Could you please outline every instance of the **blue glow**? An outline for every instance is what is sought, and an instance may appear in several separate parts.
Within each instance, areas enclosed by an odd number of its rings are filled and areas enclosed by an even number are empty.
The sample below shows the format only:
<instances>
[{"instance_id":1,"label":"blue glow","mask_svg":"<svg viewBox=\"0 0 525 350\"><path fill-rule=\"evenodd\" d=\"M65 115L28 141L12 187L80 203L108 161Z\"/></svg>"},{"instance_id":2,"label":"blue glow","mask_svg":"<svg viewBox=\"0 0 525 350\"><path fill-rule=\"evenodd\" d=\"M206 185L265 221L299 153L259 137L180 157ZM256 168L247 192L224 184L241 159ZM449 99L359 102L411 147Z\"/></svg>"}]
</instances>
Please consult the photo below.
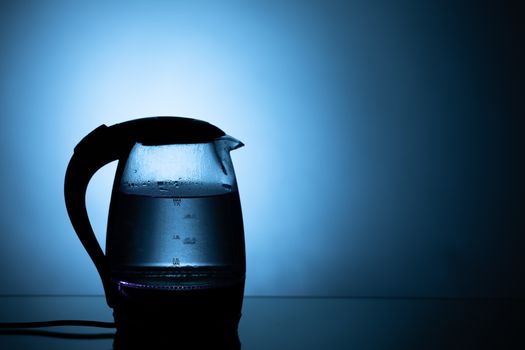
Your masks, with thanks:
<instances>
[{"instance_id":1,"label":"blue glow","mask_svg":"<svg viewBox=\"0 0 525 350\"><path fill-rule=\"evenodd\" d=\"M73 231L63 204L63 177L75 144L95 127L153 115L177 115L204 119L243 141L247 146L232 153L243 207L247 248L247 295L505 295L525 292L524 282L513 282L523 245L523 220L514 216L524 197L522 170L514 170L516 162L523 163L523 147L505 100L508 44L487 20L492 17L473 14L460 7L449 9L437 2L433 5L350 2L279 1L254 4L206 1L42 2L23 1L0 5L0 171L3 194L0 198L0 293L103 293L96 272ZM111 164L94 177L88 193L88 209L99 240L104 243L109 195L115 164Z\"/></svg>"}]
</instances>

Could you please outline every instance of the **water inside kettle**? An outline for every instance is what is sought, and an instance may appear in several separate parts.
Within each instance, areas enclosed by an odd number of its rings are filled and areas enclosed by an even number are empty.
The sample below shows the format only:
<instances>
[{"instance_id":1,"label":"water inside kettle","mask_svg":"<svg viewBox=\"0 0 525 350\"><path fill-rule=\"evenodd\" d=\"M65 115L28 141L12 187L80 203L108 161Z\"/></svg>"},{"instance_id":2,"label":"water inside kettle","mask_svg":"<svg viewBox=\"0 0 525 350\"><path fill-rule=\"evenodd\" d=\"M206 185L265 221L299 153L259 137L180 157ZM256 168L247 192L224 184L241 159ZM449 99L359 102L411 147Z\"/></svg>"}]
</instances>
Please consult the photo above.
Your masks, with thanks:
<instances>
[{"instance_id":1,"label":"water inside kettle","mask_svg":"<svg viewBox=\"0 0 525 350\"><path fill-rule=\"evenodd\" d=\"M188 290L227 287L244 281L244 243L242 217L238 192L229 185L223 184L204 184L180 181L159 181L142 183L122 183L114 204L108 225L108 235L107 250L113 281L128 287L143 288Z\"/></svg>"}]
</instances>

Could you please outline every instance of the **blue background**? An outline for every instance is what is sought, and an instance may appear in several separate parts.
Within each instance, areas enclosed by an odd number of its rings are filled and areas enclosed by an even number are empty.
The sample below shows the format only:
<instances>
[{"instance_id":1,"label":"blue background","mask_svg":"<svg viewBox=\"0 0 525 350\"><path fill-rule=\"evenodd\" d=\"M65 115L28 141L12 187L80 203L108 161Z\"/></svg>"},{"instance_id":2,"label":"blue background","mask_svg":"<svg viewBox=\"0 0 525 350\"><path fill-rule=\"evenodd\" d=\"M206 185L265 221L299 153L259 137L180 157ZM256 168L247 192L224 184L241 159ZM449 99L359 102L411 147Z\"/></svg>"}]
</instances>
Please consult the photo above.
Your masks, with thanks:
<instances>
[{"instance_id":1,"label":"blue background","mask_svg":"<svg viewBox=\"0 0 525 350\"><path fill-rule=\"evenodd\" d=\"M179 115L208 120L247 145L233 153L244 213L248 263L246 295L413 296L447 297L524 296L525 288L524 156L523 89L517 10L500 4L469 6L455 2L382 1L266 1L262 2L176 1L19 1L0 5L0 294L102 294L102 289L96 271L73 231L63 203L63 176L74 146L83 136L104 122L108 125L134 118L157 115ZM99 241L104 242L109 196L115 164L110 164L94 176L87 195L88 210Z\"/></svg>"}]
</instances>

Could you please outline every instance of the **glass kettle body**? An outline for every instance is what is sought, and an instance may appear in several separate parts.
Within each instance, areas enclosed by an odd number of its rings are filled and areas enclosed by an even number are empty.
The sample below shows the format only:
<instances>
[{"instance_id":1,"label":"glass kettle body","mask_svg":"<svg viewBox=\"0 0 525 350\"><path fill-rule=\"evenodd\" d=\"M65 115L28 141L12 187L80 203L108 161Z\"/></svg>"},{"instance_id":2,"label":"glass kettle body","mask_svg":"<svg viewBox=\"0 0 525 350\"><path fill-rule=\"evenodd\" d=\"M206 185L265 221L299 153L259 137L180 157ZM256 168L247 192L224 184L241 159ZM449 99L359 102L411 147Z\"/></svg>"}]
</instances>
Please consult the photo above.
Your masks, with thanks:
<instances>
[{"instance_id":1,"label":"glass kettle body","mask_svg":"<svg viewBox=\"0 0 525 350\"><path fill-rule=\"evenodd\" d=\"M229 151L241 144L232 138L224 137L208 143L147 146L136 144L115 181L108 224L106 247L112 281L127 287L186 290L225 287L240 283L244 277L244 246L242 218L238 190Z\"/></svg>"},{"instance_id":2,"label":"glass kettle body","mask_svg":"<svg viewBox=\"0 0 525 350\"><path fill-rule=\"evenodd\" d=\"M170 117L157 117L141 119L95 130L79 143L68 167L65 184L66 206L76 232L95 264L103 282L108 303L113 308L116 321L136 322L150 322L166 316L173 321L173 314L184 317L186 323L189 317L205 318L214 315L235 323L240 319L245 276L245 249L242 216L238 189L230 151L244 145L210 124L193 119ZM105 255L97 243L85 211L85 191L90 178L100 167L115 159L119 160L112 192L108 222Z\"/></svg>"}]
</instances>

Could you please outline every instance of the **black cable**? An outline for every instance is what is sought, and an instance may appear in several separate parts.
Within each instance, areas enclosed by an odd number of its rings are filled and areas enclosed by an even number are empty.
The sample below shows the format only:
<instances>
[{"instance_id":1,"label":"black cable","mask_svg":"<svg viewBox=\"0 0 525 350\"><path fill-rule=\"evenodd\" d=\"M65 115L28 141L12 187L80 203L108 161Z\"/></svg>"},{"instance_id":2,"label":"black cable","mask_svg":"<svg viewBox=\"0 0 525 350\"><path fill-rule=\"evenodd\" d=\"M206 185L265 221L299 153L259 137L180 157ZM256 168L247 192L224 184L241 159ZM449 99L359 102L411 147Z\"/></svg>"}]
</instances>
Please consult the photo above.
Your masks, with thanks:
<instances>
[{"instance_id":1,"label":"black cable","mask_svg":"<svg viewBox=\"0 0 525 350\"><path fill-rule=\"evenodd\" d=\"M25 328L38 328L49 327L72 326L95 327L104 328L115 328L115 322L88 321L90 320L54 320L52 321L30 322L0 322L0 328L14 329Z\"/></svg>"},{"instance_id":2,"label":"black cable","mask_svg":"<svg viewBox=\"0 0 525 350\"><path fill-rule=\"evenodd\" d=\"M115 338L115 333L69 333L52 331L36 329L0 329L0 336L7 335L17 335L36 336L53 338L70 339L83 339L87 340L94 339L111 339Z\"/></svg>"}]
</instances>

